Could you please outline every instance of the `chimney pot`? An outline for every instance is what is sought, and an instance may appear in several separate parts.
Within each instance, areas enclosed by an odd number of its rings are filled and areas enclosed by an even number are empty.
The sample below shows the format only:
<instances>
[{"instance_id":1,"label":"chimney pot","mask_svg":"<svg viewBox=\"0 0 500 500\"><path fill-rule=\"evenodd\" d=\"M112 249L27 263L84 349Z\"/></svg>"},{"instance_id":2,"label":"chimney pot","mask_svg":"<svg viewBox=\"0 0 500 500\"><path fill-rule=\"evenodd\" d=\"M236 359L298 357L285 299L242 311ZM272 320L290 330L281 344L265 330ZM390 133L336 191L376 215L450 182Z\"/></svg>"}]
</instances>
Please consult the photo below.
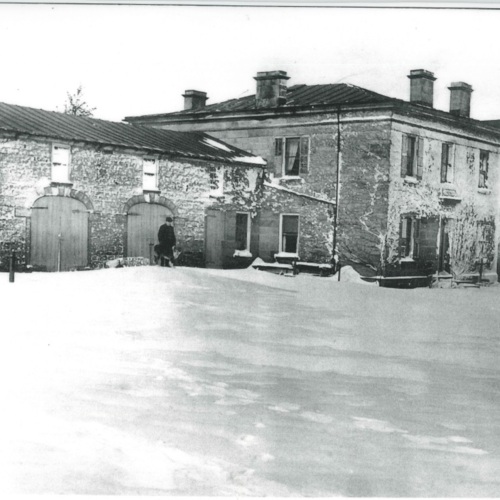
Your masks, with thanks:
<instances>
[{"instance_id":1,"label":"chimney pot","mask_svg":"<svg viewBox=\"0 0 500 500\"><path fill-rule=\"evenodd\" d=\"M184 99L184 110L191 110L200 109L205 107L206 100L208 99L206 92L199 91L195 90L186 90L183 95Z\"/></svg>"},{"instance_id":2,"label":"chimney pot","mask_svg":"<svg viewBox=\"0 0 500 500\"><path fill-rule=\"evenodd\" d=\"M450 92L450 113L460 116L466 117L470 117L470 111L471 95L473 91L472 86L464 82L452 82L449 88Z\"/></svg>"},{"instance_id":3,"label":"chimney pot","mask_svg":"<svg viewBox=\"0 0 500 500\"><path fill-rule=\"evenodd\" d=\"M288 77L286 72L278 70L279 71L258 72L256 77L253 78L257 81L256 100L256 107L259 108L276 107L286 103L286 94L287 90L286 81L291 77Z\"/></svg>"},{"instance_id":4,"label":"chimney pot","mask_svg":"<svg viewBox=\"0 0 500 500\"><path fill-rule=\"evenodd\" d=\"M430 107L433 107L433 85L436 78L432 72L422 69L418 69L414 70L411 70L408 76L410 80L410 102L423 105Z\"/></svg>"}]
</instances>

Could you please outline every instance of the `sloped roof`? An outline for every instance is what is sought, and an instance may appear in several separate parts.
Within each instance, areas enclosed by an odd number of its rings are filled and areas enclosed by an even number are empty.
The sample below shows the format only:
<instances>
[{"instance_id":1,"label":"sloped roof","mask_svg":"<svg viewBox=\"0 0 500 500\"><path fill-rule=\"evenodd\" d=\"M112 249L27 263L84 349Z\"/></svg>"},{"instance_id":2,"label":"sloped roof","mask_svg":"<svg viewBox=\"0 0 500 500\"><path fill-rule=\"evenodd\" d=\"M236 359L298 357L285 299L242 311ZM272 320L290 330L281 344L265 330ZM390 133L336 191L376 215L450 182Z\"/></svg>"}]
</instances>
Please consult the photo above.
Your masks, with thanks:
<instances>
[{"instance_id":1,"label":"sloped roof","mask_svg":"<svg viewBox=\"0 0 500 500\"><path fill-rule=\"evenodd\" d=\"M495 128L500 128L500 120L483 120L482 123L486 125L491 126Z\"/></svg>"},{"instance_id":2,"label":"sloped roof","mask_svg":"<svg viewBox=\"0 0 500 500\"><path fill-rule=\"evenodd\" d=\"M257 165L264 165L265 161L261 158L227 144L202 132L182 132L163 130L142 126L108 121L92 118L70 115L58 112L48 111L4 103L0 103L0 131L13 132L63 141L79 141L106 146L115 146L149 151L155 153L204 160Z\"/></svg>"},{"instance_id":3,"label":"sloped roof","mask_svg":"<svg viewBox=\"0 0 500 500\"><path fill-rule=\"evenodd\" d=\"M336 84L308 85L303 84L291 86L287 90L286 103L277 107L268 108L273 110L280 109L284 110L296 107L325 106L344 105L351 104L355 105L394 102L399 100L350 84L340 83ZM135 119L165 116L193 116L213 113L236 112L262 110L267 108L256 108L255 95L252 95L208 105L202 108L161 114L128 117L124 118L131 121Z\"/></svg>"}]
</instances>

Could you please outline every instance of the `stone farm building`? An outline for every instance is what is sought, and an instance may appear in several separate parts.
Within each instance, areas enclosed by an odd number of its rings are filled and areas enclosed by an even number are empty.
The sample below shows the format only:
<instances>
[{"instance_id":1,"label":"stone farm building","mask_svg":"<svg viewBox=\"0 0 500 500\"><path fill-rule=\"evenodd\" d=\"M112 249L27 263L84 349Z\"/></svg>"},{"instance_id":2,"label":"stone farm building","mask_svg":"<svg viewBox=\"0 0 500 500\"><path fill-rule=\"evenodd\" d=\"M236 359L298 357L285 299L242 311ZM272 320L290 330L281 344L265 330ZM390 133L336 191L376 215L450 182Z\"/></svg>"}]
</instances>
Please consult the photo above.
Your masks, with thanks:
<instances>
[{"instance_id":1,"label":"stone farm building","mask_svg":"<svg viewBox=\"0 0 500 500\"><path fill-rule=\"evenodd\" d=\"M270 259L279 251L296 252L300 259L326 262L331 258L337 179L339 175L337 248L342 262L351 264L364 274L400 275L450 271L457 276L477 272L479 259L484 262L485 273L492 281L497 279L498 214L500 131L497 122L481 122L470 117L471 86L463 82L451 83L449 112L433 108L434 74L425 70L411 70L410 75L410 101L395 99L349 84L287 86L288 75L282 71L261 72L256 75L256 94L208 105L206 92L187 90L184 95L184 111L124 118L129 123L179 131L202 131L268 160L268 174L260 215L260 231L268 239L261 258Z\"/></svg>"},{"instance_id":2,"label":"stone farm building","mask_svg":"<svg viewBox=\"0 0 500 500\"><path fill-rule=\"evenodd\" d=\"M214 235L205 238L206 209L224 207L226 218L222 233L215 236L224 240L226 254L233 258L236 249L244 255L250 244L248 230L256 196L262 181L263 160L199 132L188 133L162 130L75 116L0 103L0 266L5 270L12 252L16 252L20 268L30 265L35 269L51 271L101 267L110 259L129 258L129 263L149 261L159 228L169 214L173 217L179 246L182 251L180 261L186 265L205 265L205 257L221 263L221 244L214 245ZM223 195L219 186L223 181L225 189Z\"/></svg>"}]
</instances>

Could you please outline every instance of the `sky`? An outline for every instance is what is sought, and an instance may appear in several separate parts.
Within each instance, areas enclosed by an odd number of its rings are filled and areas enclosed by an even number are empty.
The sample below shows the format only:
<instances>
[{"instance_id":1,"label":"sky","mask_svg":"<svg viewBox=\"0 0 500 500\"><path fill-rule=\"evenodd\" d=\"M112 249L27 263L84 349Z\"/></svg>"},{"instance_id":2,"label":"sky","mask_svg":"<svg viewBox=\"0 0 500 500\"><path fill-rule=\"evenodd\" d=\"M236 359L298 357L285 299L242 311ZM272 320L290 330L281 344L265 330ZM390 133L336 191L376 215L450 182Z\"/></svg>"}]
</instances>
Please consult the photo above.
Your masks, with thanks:
<instances>
[{"instance_id":1,"label":"sky","mask_svg":"<svg viewBox=\"0 0 500 500\"><path fill-rule=\"evenodd\" d=\"M435 73L435 108L447 110L449 106L449 84L460 80L473 86L471 117L479 119L500 119L500 66L497 53L500 10L452 9L343 8L114 5L18 5L0 4L0 39L2 68L0 82L0 101L49 110L63 110L67 92L73 93L81 84L88 104L96 108L95 117L116 121L128 116L176 111L183 108L182 93L187 89L206 91L209 97L208 104L255 93L255 76L258 71L283 70L291 77L287 85L347 82L396 98L409 99L409 81L407 77L411 69L425 69Z\"/></svg>"}]
</instances>

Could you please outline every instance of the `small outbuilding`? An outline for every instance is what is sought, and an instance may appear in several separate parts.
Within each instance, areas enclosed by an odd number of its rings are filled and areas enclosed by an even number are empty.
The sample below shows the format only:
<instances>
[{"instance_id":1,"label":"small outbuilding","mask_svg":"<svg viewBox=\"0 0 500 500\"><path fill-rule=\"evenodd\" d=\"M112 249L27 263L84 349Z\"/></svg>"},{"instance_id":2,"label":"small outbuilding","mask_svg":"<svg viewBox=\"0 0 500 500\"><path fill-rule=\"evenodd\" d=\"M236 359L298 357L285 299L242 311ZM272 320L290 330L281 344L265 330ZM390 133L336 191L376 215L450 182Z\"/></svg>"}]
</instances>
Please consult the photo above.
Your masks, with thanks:
<instances>
[{"instance_id":1,"label":"small outbuilding","mask_svg":"<svg viewBox=\"0 0 500 500\"><path fill-rule=\"evenodd\" d=\"M222 245L205 224L213 210L227 213L226 224L231 224L235 234L230 237L235 250L237 245L236 228L242 233L241 224L249 226L256 193L263 181L264 160L201 132L180 132L163 130L0 103L0 267L5 268L11 254L15 251L19 266L49 271L64 271L102 267L109 260L125 258L129 263L150 261L159 228L167 216L173 217L182 264L206 266L206 255L215 266L221 263Z\"/></svg>"}]
</instances>

